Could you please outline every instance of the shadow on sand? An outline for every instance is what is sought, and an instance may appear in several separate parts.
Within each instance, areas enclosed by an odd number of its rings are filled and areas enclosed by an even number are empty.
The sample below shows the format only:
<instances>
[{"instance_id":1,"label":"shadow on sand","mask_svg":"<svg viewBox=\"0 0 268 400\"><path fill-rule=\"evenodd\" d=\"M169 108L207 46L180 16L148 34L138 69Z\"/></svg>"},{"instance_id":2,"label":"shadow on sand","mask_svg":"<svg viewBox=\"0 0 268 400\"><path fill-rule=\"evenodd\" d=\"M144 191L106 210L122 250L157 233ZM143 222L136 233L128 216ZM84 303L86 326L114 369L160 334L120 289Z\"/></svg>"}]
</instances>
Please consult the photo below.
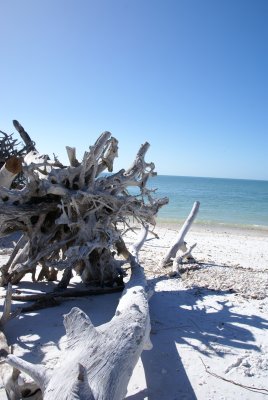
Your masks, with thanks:
<instances>
[{"instance_id":1,"label":"shadow on sand","mask_svg":"<svg viewBox=\"0 0 268 400\"><path fill-rule=\"evenodd\" d=\"M141 356L145 374L147 389L126 398L128 400L183 400L195 400L196 396L179 354L179 349L185 347L191 348L201 355L223 357L225 353L231 349L260 350L254 343L255 339L251 331L252 326L260 329L268 327L268 321L257 316L245 316L232 311L232 305L222 297L231 293L222 291L216 292L211 290L198 288L184 290L155 292L150 301L150 312L152 328L151 337L153 347L152 351L144 351ZM215 294L219 295L222 300L216 302L217 308L203 306L203 299ZM191 359L188 364L191 366Z\"/></svg>"},{"instance_id":2,"label":"shadow on sand","mask_svg":"<svg viewBox=\"0 0 268 400\"><path fill-rule=\"evenodd\" d=\"M217 292L221 297L222 301L217 301L217 307L210 309L204 306L203 299L215 294L215 291L199 288L193 288L187 290L165 291L156 291L150 301L150 312L152 328L151 337L154 348L150 351L144 351L141 357L144 369L147 389L126 397L127 400L195 400L196 396L186 372L185 367L180 357L180 348L187 347L207 356L216 355L223 358L224 352L224 347L249 350L259 350L254 343L254 337L251 332L251 327L268 328L268 321L257 316L244 316L232 311L232 305L222 297L230 292ZM61 337L65 334L63 323L63 314L68 313L73 306L79 307L88 314L94 324L98 326L110 320L113 316L120 297L119 293L82 298L63 302L60 306L53 309L45 309L32 314L25 314L7 323L6 333L11 343L18 343L25 351L24 359L36 363L42 362L45 355L40 347L52 346L55 352ZM32 289L27 282L21 282L20 289ZM154 286L159 279L149 281L149 286ZM49 283L50 291L53 285ZM38 283L38 290L42 289ZM19 339L23 335L23 342Z\"/></svg>"}]
</instances>

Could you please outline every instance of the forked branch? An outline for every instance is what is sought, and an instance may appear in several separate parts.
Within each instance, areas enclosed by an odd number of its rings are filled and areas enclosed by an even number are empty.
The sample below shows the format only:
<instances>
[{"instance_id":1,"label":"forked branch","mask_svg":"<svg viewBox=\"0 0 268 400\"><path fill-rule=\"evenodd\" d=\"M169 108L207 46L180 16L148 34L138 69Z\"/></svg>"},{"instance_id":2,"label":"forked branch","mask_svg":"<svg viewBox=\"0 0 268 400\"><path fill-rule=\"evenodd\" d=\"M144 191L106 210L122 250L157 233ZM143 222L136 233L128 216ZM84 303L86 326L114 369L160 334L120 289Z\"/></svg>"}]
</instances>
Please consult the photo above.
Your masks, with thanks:
<instances>
[{"instance_id":1,"label":"forked branch","mask_svg":"<svg viewBox=\"0 0 268 400\"><path fill-rule=\"evenodd\" d=\"M170 263L171 259L175 259L178 251L184 244L184 240L186 235L190 228L198 212L200 204L197 200L194 204L190 213L179 232L178 235L173 244L168 251L162 260L160 261L159 268L164 268Z\"/></svg>"}]
</instances>

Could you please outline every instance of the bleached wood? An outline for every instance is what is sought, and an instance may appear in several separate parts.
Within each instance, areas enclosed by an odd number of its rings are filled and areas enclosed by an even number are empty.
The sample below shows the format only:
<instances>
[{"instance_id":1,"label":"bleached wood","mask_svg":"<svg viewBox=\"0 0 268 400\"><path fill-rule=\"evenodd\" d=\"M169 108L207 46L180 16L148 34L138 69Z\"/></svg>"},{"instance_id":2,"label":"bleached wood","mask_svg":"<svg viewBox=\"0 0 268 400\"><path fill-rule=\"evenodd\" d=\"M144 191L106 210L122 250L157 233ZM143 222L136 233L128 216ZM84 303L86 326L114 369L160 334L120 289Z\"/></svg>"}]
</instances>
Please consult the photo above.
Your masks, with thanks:
<instances>
[{"instance_id":1,"label":"bleached wood","mask_svg":"<svg viewBox=\"0 0 268 400\"><path fill-rule=\"evenodd\" d=\"M138 262L138 254L144 243L147 237L149 229L149 226L147 225L143 225L141 229L140 234L137 240L134 244L130 246L130 251L134 258L135 258L136 262Z\"/></svg>"},{"instance_id":2,"label":"bleached wood","mask_svg":"<svg viewBox=\"0 0 268 400\"><path fill-rule=\"evenodd\" d=\"M197 201L194 204L190 213L179 232L178 235L173 244L168 251L162 260L160 261L159 268L165 268L170 261L170 260L175 258L178 250L184 245L184 239L192 224L197 214L199 209L200 203L201 202Z\"/></svg>"},{"instance_id":3,"label":"bleached wood","mask_svg":"<svg viewBox=\"0 0 268 400\"><path fill-rule=\"evenodd\" d=\"M78 160L76 158L76 148L72 147L66 146L66 149L70 164L73 167L77 167L79 164Z\"/></svg>"},{"instance_id":4,"label":"bleached wood","mask_svg":"<svg viewBox=\"0 0 268 400\"><path fill-rule=\"evenodd\" d=\"M155 199L146 185L148 178L155 175L154 164L145 162L145 155L149 147L147 142L141 146L131 167L108 176L100 175L106 169L112 172L114 159L117 157L118 143L106 130L84 155L81 163L76 160L75 148L67 148L71 166L63 167L58 160L52 161L46 156L41 155L34 149L24 157L23 170L26 180L26 186L21 190L11 190L0 186L0 233L4 234L18 230L22 231L26 241L24 248L14 250L17 255L11 255L12 261L7 262L8 268L3 266L2 284L9 282L18 283L25 273L34 271L39 262L45 269L50 268L64 269L64 278L59 285L67 288L73 269L79 270L81 278L85 283L93 282L102 285L115 282L122 276L121 266L122 262L114 256L114 249L118 249L128 258L128 250L123 248L122 234L126 226L130 225L130 220L144 224L155 224L155 216L159 209L168 202L167 198ZM140 192L139 196L129 194L128 187L137 186ZM119 224L124 227L118 229Z\"/></svg>"},{"instance_id":5,"label":"bleached wood","mask_svg":"<svg viewBox=\"0 0 268 400\"><path fill-rule=\"evenodd\" d=\"M50 375L41 369L14 356L7 356L7 363L29 374L36 382L42 390L44 400L62 400L67 398L71 400L77 399L86 400L121 400L125 397L129 380L135 365L144 348L148 348L150 329L150 322L148 301L146 287L146 282L143 269L136 261L139 250L146 237L147 228L143 230L141 239L133 247L134 255L130 255L131 273L130 281L126 283L124 292L120 300L114 316L111 321L96 328L84 312L75 307L64 318L67 341L66 347L62 352L59 363Z\"/></svg>"},{"instance_id":6,"label":"bleached wood","mask_svg":"<svg viewBox=\"0 0 268 400\"><path fill-rule=\"evenodd\" d=\"M11 304L12 288L11 284L8 284L4 305L3 312L0 319L0 377L2 384L4 387L9 400L17 400L21 399L26 392L31 393L35 392L39 387L34 383L27 383L22 378L19 385L18 379L20 371L12 366L4 362L10 351L8 344L7 339L4 333L4 328L6 323L20 313L19 309L12 313L11 310Z\"/></svg>"},{"instance_id":7,"label":"bleached wood","mask_svg":"<svg viewBox=\"0 0 268 400\"><path fill-rule=\"evenodd\" d=\"M12 286L9 282L7 289L4 303L3 310L0 321L0 326L3 327L10 318L11 320L11 304L12 290Z\"/></svg>"},{"instance_id":8,"label":"bleached wood","mask_svg":"<svg viewBox=\"0 0 268 400\"><path fill-rule=\"evenodd\" d=\"M17 157L14 156L7 160L0 170L0 186L2 186L8 189L10 189L11 186L13 181L18 174L19 173L20 173L22 169L22 165L21 160Z\"/></svg>"},{"instance_id":9,"label":"bleached wood","mask_svg":"<svg viewBox=\"0 0 268 400\"><path fill-rule=\"evenodd\" d=\"M191 254L192 250L196 247L197 243L196 243L191 246L185 252L178 256L173 260L173 273L179 273L180 266L182 262L183 259L188 257L192 255Z\"/></svg>"},{"instance_id":10,"label":"bleached wood","mask_svg":"<svg viewBox=\"0 0 268 400\"><path fill-rule=\"evenodd\" d=\"M28 374L35 381L39 388L43 391L45 390L45 386L49 380L50 378L50 374L43 365L38 365L30 363L20 358L19 358L12 354L7 355L7 360L8 364L17 369Z\"/></svg>"},{"instance_id":11,"label":"bleached wood","mask_svg":"<svg viewBox=\"0 0 268 400\"><path fill-rule=\"evenodd\" d=\"M14 174L11 172L6 168L6 164L4 164L0 171L0 185L5 187L9 189L16 174Z\"/></svg>"}]
</instances>

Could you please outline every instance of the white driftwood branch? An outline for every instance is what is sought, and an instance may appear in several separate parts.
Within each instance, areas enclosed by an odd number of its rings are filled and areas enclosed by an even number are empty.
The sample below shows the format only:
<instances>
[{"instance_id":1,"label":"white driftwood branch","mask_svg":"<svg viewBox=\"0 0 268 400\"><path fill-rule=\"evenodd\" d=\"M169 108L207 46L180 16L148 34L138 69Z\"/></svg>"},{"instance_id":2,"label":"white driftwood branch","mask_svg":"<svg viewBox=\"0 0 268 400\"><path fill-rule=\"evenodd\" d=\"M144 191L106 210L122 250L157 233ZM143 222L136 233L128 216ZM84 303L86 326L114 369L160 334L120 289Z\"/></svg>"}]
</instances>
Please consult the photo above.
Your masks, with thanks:
<instances>
[{"instance_id":1,"label":"white driftwood branch","mask_svg":"<svg viewBox=\"0 0 268 400\"><path fill-rule=\"evenodd\" d=\"M50 376L49 372L46 369L43 365L38 365L30 363L20 358L13 355L14 354L9 354L6 360L10 366L19 370L19 371L27 373L36 383L39 388L43 391L45 390L45 386L49 380Z\"/></svg>"},{"instance_id":2,"label":"white driftwood branch","mask_svg":"<svg viewBox=\"0 0 268 400\"><path fill-rule=\"evenodd\" d=\"M19 309L15 312L11 314L11 305L12 287L10 283L7 289L3 312L0 319L0 378L5 389L9 400L18 400L22 398L26 393L30 394L36 391L39 387L34 383L26 383L22 378L19 385L18 379L20 371L13 366L7 364L5 361L6 358L10 352L10 349L8 345L7 339L3 331L5 325L10 319L14 317L20 313Z\"/></svg>"},{"instance_id":3,"label":"white driftwood branch","mask_svg":"<svg viewBox=\"0 0 268 400\"><path fill-rule=\"evenodd\" d=\"M20 309L18 309L13 313L11 312L11 308L12 290L12 285L9 283L7 288L6 295L3 308L3 312L0 319L0 327L3 327L8 321L16 316L20 313Z\"/></svg>"},{"instance_id":4,"label":"white driftwood branch","mask_svg":"<svg viewBox=\"0 0 268 400\"><path fill-rule=\"evenodd\" d=\"M149 349L150 322L148 301L146 289L146 282L143 269L136 261L138 252L145 240L148 228L144 228L141 239L133 246L133 255L130 255L131 273L130 281L126 283L124 292L120 300L114 316L111 321L98 327L94 327L88 316L78 308L73 308L64 318L67 340L67 344L61 355L58 365L50 375L42 366L36 366L12 355L7 356L7 361L10 365L27 373L34 379L42 391L44 400L63 400L67 399L95 400L99 399L122 400L126 394L128 382L138 359L144 348Z\"/></svg>"},{"instance_id":5,"label":"white driftwood branch","mask_svg":"<svg viewBox=\"0 0 268 400\"><path fill-rule=\"evenodd\" d=\"M159 267L160 268L166 267L166 266L170 261L170 260L175 258L178 250L182 247L184 243L184 239L192 224L198 212L200 204L197 200L194 204L190 213L179 232L177 238L164 257L161 261Z\"/></svg>"},{"instance_id":6,"label":"white driftwood branch","mask_svg":"<svg viewBox=\"0 0 268 400\"><path fill-rule=\"evenodd\" d=\"M149 227L148 225L144 225L141 230L140 233L140 234L137 240L134 244L130 246L130 252L134 257L137 262L138 262L138 254L144 243L147 237L149 229Z\"/></svg>"}]
</instances>

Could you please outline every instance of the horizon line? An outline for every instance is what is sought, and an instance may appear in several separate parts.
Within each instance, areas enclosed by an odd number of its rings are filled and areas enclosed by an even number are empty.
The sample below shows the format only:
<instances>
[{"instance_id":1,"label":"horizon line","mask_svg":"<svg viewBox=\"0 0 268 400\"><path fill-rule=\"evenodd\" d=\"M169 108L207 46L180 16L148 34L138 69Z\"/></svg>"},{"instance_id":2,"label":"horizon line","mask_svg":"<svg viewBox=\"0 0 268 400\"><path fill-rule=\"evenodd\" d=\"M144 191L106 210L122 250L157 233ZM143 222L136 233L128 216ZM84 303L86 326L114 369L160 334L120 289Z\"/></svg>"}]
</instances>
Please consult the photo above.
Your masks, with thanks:
<instances>
[{"instance_id":1,"label":"horizon line","mask_svg":"<svg viewBox=\"0 0 268 400\"><path fill-rule=\"evenodd\" d=\"M172 176L177 177L194 178L201 178L210 179L221 179L238 180L255 181L268 182L268 178L266 179L247 178L239 178L221 177L203 176L185 175L167 174L157 173L157 176Z\"/></svg>"}]
</instances>

